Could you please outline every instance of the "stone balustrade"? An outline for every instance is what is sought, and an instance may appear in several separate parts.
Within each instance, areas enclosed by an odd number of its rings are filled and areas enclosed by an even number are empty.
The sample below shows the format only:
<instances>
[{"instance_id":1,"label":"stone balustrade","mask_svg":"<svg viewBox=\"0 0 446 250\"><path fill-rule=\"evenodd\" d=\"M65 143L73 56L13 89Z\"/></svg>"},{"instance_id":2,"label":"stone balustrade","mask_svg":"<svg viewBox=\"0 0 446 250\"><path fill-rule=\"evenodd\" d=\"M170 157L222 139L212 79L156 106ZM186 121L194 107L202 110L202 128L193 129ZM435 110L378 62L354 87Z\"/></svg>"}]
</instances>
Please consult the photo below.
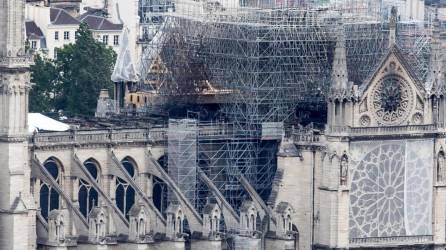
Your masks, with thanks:
<instances>
[{"instance_id":1,"label":"stone balustrade","mask_svg":"<svg viewBox=\"0 0 446 250\"><path fill-rule=\"evenodd\" d=\"M112 143L139 142L164 143L167 139L167 128L159 127L161 128L139 129L122 129L102 130L98 129L94 130L75 130L63 132L47 132L37 133L31 136L30 140L31 144L38 147L43 146L57 146L75 144L83 145L100 144ZM199 138L219 138L224 139L229 137L227 136L234 136L232 127L219 125L207 125L198 127L198 134ZM247 139L240 134L239 138Z\"/></svg>"},{"instance_id":2,"label":"stone balustrade","mask_svg":"<svg viewBox=\"0 0 446 250\"><path fill-rule=\"evenodd\" d=\"M391 135L417 134L436 133L444 131L444 126L441 124L430 124L426 125L412 125L400 126L366 127L360 127L334 126L328 127L328 134L335 135L362 136Z\"/></svg>"},{"instance_id":3,"label":"stone balustrade","mask_svg":"<svg viewBox=\"0 0 446 250\"><path fill-rule=\"evenodd\" d=\"M292 137L294 142L298 142L313 143L320 143L321 141L321 135L311 134L297 133L293 133Z\"/></svg>"},{"instance_id":4,"label":"stone balustrade","mask_svg":"<svg viewBox=\"0 0 446 250\"><path fill-rule=\"evenodd\" d=\"M311 129L297 129L293 126L289 132L286 131L286 137L290 138L291 137L292 138L294 143L311 144L321 144L323 141L323 132L320 131L322 130L316 129L317 130Z\"/></svg>"},{"instance_id":5,"label":"stone balustrade","mask_svg":"<svg viewBox=\"0 0 446 250\"><path fill-rule=\"evenodd\" d=\"M8 67L12 66L14 67L18 66L23 67L27 67L33 63L33 58L34 57L26 55L28 56L18 57L11 57L5 56L7 57L1 57L0 55L0 66L4 66Z\"/></svg>"},{"instance_id":6,"label":"stone balustrade","mask_svg":"<svg viewBox=\"0 0 446 250\"><path fill-rule=\"evenodd\" d=\"M424 244L428 244L433 242L433 235L421 235L419 236L401 236L379 237L357 238L352 238L349 240L350 244L350 247L368 247L382 245L407 245Z\"/></svg>"},{"instance_id":7,"label":"stone balustrade","mask_svg":"<svg viewBox=\"0 0 446 250\"><path fill-rule=\"evenodd\" d=\"M105 144L115 143L148 142L160 143L165 141L166 133L166 128L153 128L151 129L124 129L102 130L77 130L62 132L45 132L33 134L30 139L31 144L38 147L45 146L58 146L75 144L78 145Z\"/></svg>"}]
</instances>

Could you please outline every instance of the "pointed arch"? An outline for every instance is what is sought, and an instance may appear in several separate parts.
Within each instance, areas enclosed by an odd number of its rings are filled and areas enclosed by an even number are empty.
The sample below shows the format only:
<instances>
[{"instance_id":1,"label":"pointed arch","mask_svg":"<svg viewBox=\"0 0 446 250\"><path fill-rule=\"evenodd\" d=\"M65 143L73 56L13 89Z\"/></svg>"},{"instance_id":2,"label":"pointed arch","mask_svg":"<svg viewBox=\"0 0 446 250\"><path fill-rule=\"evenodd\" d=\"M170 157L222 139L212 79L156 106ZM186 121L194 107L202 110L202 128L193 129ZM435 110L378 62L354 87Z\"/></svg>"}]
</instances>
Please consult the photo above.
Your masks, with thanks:
<instances>
[{"instance_id":1,"label":"pointed arch","mask_svg":"<svg viewBox=\"0 0 446 250\"><path fill-rule=\"evenodd\" d=\"M130 186L128 182L118 177L116 178L115 201L117 206L126 217L129 220L129 212L132 207L135 203L135 193L134 187ZM135 160L129 156L125 156L121 161L122 165L127 172L131 178L135 179L138 175L138 168Z\"/></svg>"},{"instance_id":2,"label":"pointed arch","mask_svg":"<svg viewBox=\"0 0 446 250\"><path fill-rule=\"evenodd\" d=\"M162 214L164 214L167 208L168 204L168 187L166 183L162 180L159 178L155 176L153 176L153 186L152 199L155 206Z\"/></svg>"},{"instance_id":3,"label":"pointed arch","mask_svg":"<svg viewBox=\"0 0 446 250\"><path fill-rule=\"evenodd\" d=\"M41 183L39 195L40 195L40 211L42 216L47 220L49 215L50 211L60 208L60 197L57 191L52 187L48 184L42 181ZM52 178L61 186L63 182L63 178L64 168L60 160L53 156L45 160L43 164L44 168L48 171Z\"/></svg>"},{"instance_id":4,"label":"pointed arch","mask_svg":"<svg viewBox=\"0 0 446 250\"><path fill-rule=\"evenodd\" d=\"M158 159L157 161L163 169L167 172L168 172L168 156L169 155L165 154L163 155L159 158Z\"/></svg>"},{"instance_id":5,"label":"pointed arch","mask_svg":"<svg viewBox=\"0 0 446 250\"><path fill-rule=\"evenodd\" d=\"M93 178L94 179L96 179L99 183L101 172L101 166L97 160L91 157L91 158L88 159L84 161L83 165Z\"/></svg>"},{"instance_id":6,"label":"pointed arch","mask_svg":"<svg viewBox=\"0 0 446 250\"><path fill-rule=\"evenodd\" d=\"M79 208L82 214L87 218L94 207L98 206L98 202L99 196L98 191L88 181L83 179L79 179L78 199L79 203ZM83 162L83 166L95 181L96 180L99 184L100 180L101 173L100 169L101 169L99 162L93 158L89 158Z\"/></svg>"},{"instance_id":7,"label":"pointed arch","mask_svg":"<svg viewBox=\"0 0 446 250\"><path fill-rule=\"evenodd\" d=\"M133 179L137 177L138 175L139 170L135 160L131 157L129 156L125 156L121 161L121 163L124 167L127 172Z\"/></svg>"}]
</instances>

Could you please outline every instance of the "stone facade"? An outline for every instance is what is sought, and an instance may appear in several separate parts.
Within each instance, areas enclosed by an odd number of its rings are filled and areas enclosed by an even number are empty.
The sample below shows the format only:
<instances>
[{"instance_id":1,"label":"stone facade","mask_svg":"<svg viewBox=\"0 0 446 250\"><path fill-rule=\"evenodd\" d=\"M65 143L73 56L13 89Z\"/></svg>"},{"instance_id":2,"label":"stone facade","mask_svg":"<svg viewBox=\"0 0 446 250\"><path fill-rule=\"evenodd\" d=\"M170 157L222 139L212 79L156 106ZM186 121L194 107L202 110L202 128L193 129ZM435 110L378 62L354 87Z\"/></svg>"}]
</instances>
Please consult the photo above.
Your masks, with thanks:
<instances>
[{"instance_id":1,"label":"stone facade","mask_svg":"<svg viewBox=\"0 0 446 250\"><path fill-rule=\"evenodd\" d=\"M201 170L196 172L196 178L208 188L210 194L206 205L200 212L184 193L187 184L172 178L159 161L166 153L167 128L84 130L27 134L28 93L31 86L29 78L29 59L23 52L24 0L3 0L0 11L0 31L7 35L0 37L0 159L4 166L0 170L0 249L79 249L83 250L98 249L247 249L337 249L358 248L445 249L445 195L446 190L445 121L446 114L441 46L438 33L439 24L437 19L434 29L431 63L426 83L420 81L396 43L396 11L392 11L388 52L367 81L360 84L350 82L348 78L343 23L338 24L337 41L333 65L333 81L328 98L328 122L325 129L318 130L313 127L297 129L281 141L281 146L277 156L278 166L270 198L266 203L241 173L237 178L240 185L246 192L247 198L238 208L232 207L220 190ZM205 132L222 130L201 128ZM162 197L169 197L168 203Z\"/></svg>"},{"instance_id":2,"label":"stone facade","mask_svg":"<svg viewBox=\"0 0 446 250\"><path fill-rule=\"evenodd\" d=\"M445 113L443 96L444 90L443 63L438 18L434 23L431 60L426 82L420 81L408 61L408 56L401 52L396 40L396 12L394 8L389 26L390 32L388 51L369 78L363 83L353 83L348 80L343 25L339 24L338 37L333 66L332 85L328 99L328 123L323 131L311 127L295 129L290 139L282 143L278 158L278 181L273 189L278 194L275 198L279 200L289 200L297 212L292 223L299 226L299 249L344 249L349 248L372 249L444 249L445 235L443 184Z\"/></svg>"}]
</instances>

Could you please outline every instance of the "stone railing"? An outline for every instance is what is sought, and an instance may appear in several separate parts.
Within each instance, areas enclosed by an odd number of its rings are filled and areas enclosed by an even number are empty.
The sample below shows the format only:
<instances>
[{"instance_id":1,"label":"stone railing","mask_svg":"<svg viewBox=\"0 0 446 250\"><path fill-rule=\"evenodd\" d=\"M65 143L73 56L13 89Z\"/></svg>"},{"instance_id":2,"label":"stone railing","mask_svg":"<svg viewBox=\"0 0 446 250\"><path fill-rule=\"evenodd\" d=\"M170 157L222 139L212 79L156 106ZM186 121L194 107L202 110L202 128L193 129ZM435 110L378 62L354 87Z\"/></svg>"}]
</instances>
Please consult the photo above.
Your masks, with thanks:
<instances>
[{"instance_id":1,"label":"stone railing","mask_svg":"<svg viewBox=\"0 0 446 250\"><path fill-rule=\"evenodd\" d=\"M433 240L433 236L431 235L423 235L419 236L401 236L379 237L357 238L353 238L349 240L351 247L361 247L365 246L384 245L403 245L424 244L428 244L432 242Z\"/></svg>"},{"instance_id":2,"label":"stone railing","mask_svg":"<svg viewBox=\"0 0 446 250\"><path fill-rule=\"evenodd\" d=\"M141 143L150 142L164 142L166 134L166 130L163 128L154 128L150 129L124 129L102 130L77 130L62 132L49 132L37 133L31 136L30 140L31 144L38 147L43 146L57 146L75 144L80 145L103 144L128 143L143 142Z\"/></svg>"},{"instance_id":3,"label":"stone railing","mask_svg":"<svg viewBox=\"0 0 446 250\"><path fill-rule=\"evenodd\" d=\"M293 142L297 143L314 144L318 144L322 143L323 137L323 129L297 129L293 126L289 132L286 130L286 137L294 139L293 140Z\"/></svg>"},{"instance_id":4,"label":"stone railing","mask_svg":"<svg viewBox=\"0 0 446 250\"><path fill-rule=\"evenodd\" d=\"M0 56L0 66L13 67L19 66L23 67L27 67L31 64L33 63L33 57L26 55L28 56L18 57L4 57Z\"/></svg>"},{"instance_id":5,"label":"stone railing","mask_svg":"<svg viewBox=\"0 0 446 250\"><path fill-rule=\"evenodd\" d=\"M345 134L351 136L358 136L365 135L363 136L383 135L420 134L429 133L433 133L440 132L438 131L444 127L440 124L430 124L426 125L415 125L397 126L375 127L348 127L346 126L342 127L334 126L328 127L328 134L339 135Z\"/></svg>"},{"instance_id":6,"label":"stone railing","mask_svg":"<svg viewBox=\"0 0 446 250\"><path fill-rule=\"evenodd\" d=\"M294 142L299 143L297 142L310 143L320 143L321 141L321 135L314 134L308 133L293 133L292 137Z\"/></svg>"}]
</instances>

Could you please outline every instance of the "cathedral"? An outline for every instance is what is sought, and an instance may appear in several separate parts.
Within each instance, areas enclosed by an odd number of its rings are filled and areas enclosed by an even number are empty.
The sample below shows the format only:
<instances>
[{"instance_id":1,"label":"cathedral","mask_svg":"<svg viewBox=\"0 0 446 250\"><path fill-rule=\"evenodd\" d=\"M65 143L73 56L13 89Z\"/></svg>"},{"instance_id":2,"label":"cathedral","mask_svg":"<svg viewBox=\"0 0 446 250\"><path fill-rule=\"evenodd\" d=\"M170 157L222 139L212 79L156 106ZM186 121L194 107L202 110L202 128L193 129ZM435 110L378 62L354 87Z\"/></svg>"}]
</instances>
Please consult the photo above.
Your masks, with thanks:
<instances>
[{"instance_id":1,"label":"cathedral","mask_svg":"<svg viewBox=\"0 0 446 250\"><path fill-rule=\"evenodd\" d=\"M212 179L202 170L193 168L194 176L206 187L212 197L199 209L191 201L190 187L194 181L169 174L160 162L166 152L166 128L94 129L28 134L28 95L33 85L30 79L31 57L25 53L24 24L25 0L1 0L0 9L0 144L0 250L47 250L194 249L281 250L302 249L446 249L446 110L444 70L439 21L435 18L432 34L432 48L426 80L422 81L398 43L396 9L391 10L387 51L364 82L352 82L349 78L344 26L341 22L337 25L331 84L327 99L327 123L324 129L308 128L294 129L292 133L282 136L277 154L277 167L270 197L265 201L242 173L236 173L237 185L246 190L247 196L236 209ZM224 129L206 131L220 136Z\"/></svg>"}]
</instances>

